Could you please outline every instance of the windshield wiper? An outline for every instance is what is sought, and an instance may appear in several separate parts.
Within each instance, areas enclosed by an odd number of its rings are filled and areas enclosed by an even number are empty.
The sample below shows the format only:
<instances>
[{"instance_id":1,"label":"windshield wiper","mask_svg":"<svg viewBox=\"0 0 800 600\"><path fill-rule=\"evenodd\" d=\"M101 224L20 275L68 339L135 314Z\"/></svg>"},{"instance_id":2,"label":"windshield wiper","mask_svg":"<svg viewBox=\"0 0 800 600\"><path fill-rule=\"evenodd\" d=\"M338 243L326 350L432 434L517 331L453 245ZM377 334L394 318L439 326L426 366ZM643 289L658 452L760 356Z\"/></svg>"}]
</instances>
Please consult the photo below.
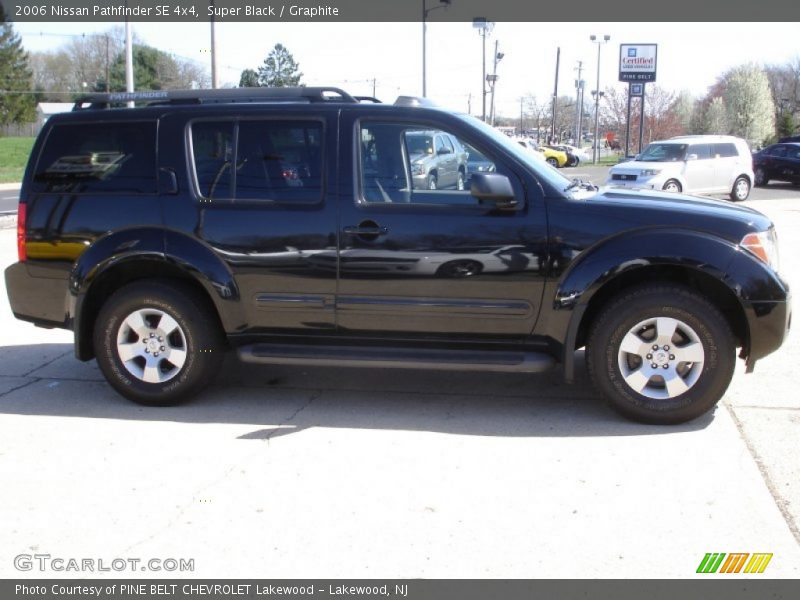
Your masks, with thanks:
<instances>
[{"instance_id":1,"label":"windshield wiper","mask_svg":"<svg viewBox=\"0 0 800 600\"><path fill-rule=\"evenodd\" d=\"M566 192L577 188L595 191L599 190L599 187L595 185L590 182L585 182L580 179L576 178L562 191Z\"/></svg>"}]
</instances>

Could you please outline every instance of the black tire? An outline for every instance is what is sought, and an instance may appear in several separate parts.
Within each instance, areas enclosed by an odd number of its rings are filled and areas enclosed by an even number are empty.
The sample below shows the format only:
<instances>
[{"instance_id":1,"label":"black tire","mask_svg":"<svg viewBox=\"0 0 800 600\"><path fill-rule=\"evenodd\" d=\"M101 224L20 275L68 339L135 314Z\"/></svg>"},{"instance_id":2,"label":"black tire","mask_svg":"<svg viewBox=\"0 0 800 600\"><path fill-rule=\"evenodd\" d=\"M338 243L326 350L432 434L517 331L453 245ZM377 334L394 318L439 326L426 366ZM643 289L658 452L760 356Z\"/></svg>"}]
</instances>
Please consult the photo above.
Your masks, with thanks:
<instances>
[{"instance_id":1,"label":"black tire","mask_svg":"<svg viewBox=\"0 0 800 600\"><path fill-rule=\"evenodd\" d=\"M695 419L713 408L726 391L734 372L736 344L728 323L719 310L704 297L683 286L671 284L638 286L622 292L605 306L592 326L586 350L587 364L591 378L612 408L632 420L653 424L677 424ZM686 391L670 396L664 378L659 382L659 367L647 372L655 373L653 377L641 376L647 383L638 391L629 385L621 369L623 358L635 361L635 355L621 353L622 342L639 324L662 317L677 320L676 336L680 336L687 326L695 334L703 352L702 363L675 363L676 371L680 368L686 369L683 381L688 382ZM680 337L673 337L673 351L682 350ZM629 377L639 369L644 373L649 366L643 363L638 367L634 364ZM648 355L654 360L667 360L661 346L658 356ZM642 341L651 352L650 341L640 337L637 341ZM661 392L666 397L656 398L650 396ZM647 328L636 331L647 334Z\"/></svg>"},{"instance_id":2,"label":"black tire","mask_svg":"<svg viewBox=\"0 0 800 600\"><path fill-rule=\"evenodd\" d=\"M449 278L464 278L473 277L481 273L483 269L483 265L479 262L472 260L464 259L466 260L454 260L443 264L437 269L436 274L438 277Z\"/></svg>"},{"instance_id":3,"label":"black tire","mask_svg":"<svg viewBox=\"0 0 800 600\"><path fill-rule=\"evenodd\" d=\"M559 168L559 164L557 159L553 157L546 157L546 162L555 168Z\"/></svg>"},{"instance_id":4,"label":"black tire","mask_svg":"<svg viewBox=\"0 0 800 600\"><path fill-rule=\"evenodd\" d=\"M762 167L755 168L754 177L754 185L758 187L764 187L768 185L769 181L766 172Z\"/></svg>"},{"instance_id":5,"label":"black tire","mask_svg":"<svg viewBox=\"0 0 800 600\"><path fill-rule=\"evenodd\" d=\"M156 280L141 280L124 286L109 297L98 314L94 330L94 347L99 367L110 385L125 398L144 405L157 406L175 405L195 395L211 383L223 361L225 344L223 334L218 325L217 316L191 289L183 285ZM177 324L177 352L182 347L185 358L180 367L176 367L164 358L164 347L161 347L162 357L155 368L160 374L167 370L170 378L162 382L148 382L134 374L131 369L144 369L144 357L137 357L124 363L120 355L117 336L123 336L128 317L140 311L159 313L170 316ZM163 318L156 315L145 319L146 326L153 332ZM138 340L148 344L147 338L129 330L130 342L138 347Z\"/></svg>"},{"instance_id":6,"label":"black tire","mask_svg":"<svg viewBox=\"0 0 800 600\"><path fill-rule=\"evenodd\" d=\"M456 185L456 189L459 191L464 191L465 189L465 176L464 171L460 170L459 169Z\"/></svg>"},{"instance_id":7,"label":"black tire","mask_svg":"<svg viewBox=\"0 0 800 600\"><path fill-rule=\"evenodd\" d=\"M661 190L668 191L674 193L682 193L682 187L680 182L674 179L669 179L671 180L666 181Z\"/></svg>"},{"instance_id":8,"label":"black tire","mask_svg":"<svg viewBox=\"0 0 800 600\"><path fill-rule=\"evenodd\" d=\"M434 190L438 189L438 178L436 173L430 173L427 178L426 183L426 189L430 190Z\"/></svg>"},{"instance_id":9,"label":"black tire","mask_svg":"<svg viewBox=\"0 0 800 600\"><path fill-rule=\"evenodd\" d=\"M730 199L735 202L743 201L748 198L751 190L750 180L744 176L739 176L734 183L730 193Z\"/></svg>"}]
</instances>

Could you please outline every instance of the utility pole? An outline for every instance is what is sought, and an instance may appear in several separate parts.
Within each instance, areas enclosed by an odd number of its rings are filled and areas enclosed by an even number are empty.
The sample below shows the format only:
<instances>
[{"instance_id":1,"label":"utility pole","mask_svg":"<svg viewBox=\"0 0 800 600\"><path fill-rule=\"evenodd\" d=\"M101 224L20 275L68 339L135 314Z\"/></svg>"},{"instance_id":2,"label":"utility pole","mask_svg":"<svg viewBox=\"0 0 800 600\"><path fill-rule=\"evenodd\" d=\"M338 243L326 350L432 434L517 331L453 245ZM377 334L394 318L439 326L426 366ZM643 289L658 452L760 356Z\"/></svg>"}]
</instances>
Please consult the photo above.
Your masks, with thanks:
<instances>
[{"instance_id":1,"label":"utility pole","mask_svg":"<svg viewBox=\"0 0 800 600\"><path fill-rule=\"evenodd\" d=\"M554 143L555 139L555 134L557 110L558 84L560 61L560 46L557 49L557 54L555 74L555 79L553 96L552 107L552 115L550 143Z\"/></svg>"},{"instance_id":2,"label":"utility pole","mask_svg":"<svg viewBox=\"0 0 800 600\"><path fill-rule=\"evenodd\" d=\"M590 40L597 45L597 70L596 89L594 94L595 104L595 118L593 144L593 164L597 164L599 156L599 103L602 93L600 89L600 61L602 44L607 43L610 39L610 35L604 35L602 40L598 39L596 35L591 35Z\"/></svg>"},{"instance_id":3,"label":"utility pole","mask_svg":"<svg viewBox=\"0 0 800 600\"><path fill-rule=\"evenodd\" d=\"M216 60L215 24L214 12L215 4L215 0L211 0L212 15L210 21L210 27L211 73L211 79L212 89L218 89L218 78Z\"/></svg>"},{"instance_id":4,"label":"utility pole","mask_svg":"<svg viewBox=\"0 0 800 600\"><path fill-rule=\"evenodd\" d=\"M472 96L471 91L468 95L468 115L471 115L471 98Z\"/></svg>"},{"instance_id":5,"label":"utility pole","mask_svg":"<svg viewBox=\"0 0 800 600\"><path fill-rule=\"evenodd\" d=\"M126 16L125 23L125 57L126 79L126 91L130 93L134 92L134 79L132 53L132 36L130 22ZM134 101L129 101L127 105L130 109L134 107Z\"/></svg>"},{"instance_id":6,"label":"utility pole","mask_svg":"<svg viewBox=\"0 0 800 600\"><path fill-rule=\"evenodd\" d=\"M481 31L482 39L482 118L483 122L486 122L486 96L487 92L486 87L486 41L487 29L485 28Z\"/></svg>"},{"instance_id":7,"label":"utility pole","mask_svg":"<svg viewBox=\"0 0 800 600\"><path fill-rule=\"evenodd\" d=\"M523 118L524 118L523 111L523 107L524 97L520 97L520 135L522 135L524 131Z\"/></svg>"},{"instance_id":8,"label":"utility pole","mask_svg":"<svg viewBox=\"0 0 800 600\"><path fill-rule=\"evenodd\" d=\"M376 96L376 79L377 78L373 77L372 82L372 97L375 98Z\"/></svg>"}]
</instances>

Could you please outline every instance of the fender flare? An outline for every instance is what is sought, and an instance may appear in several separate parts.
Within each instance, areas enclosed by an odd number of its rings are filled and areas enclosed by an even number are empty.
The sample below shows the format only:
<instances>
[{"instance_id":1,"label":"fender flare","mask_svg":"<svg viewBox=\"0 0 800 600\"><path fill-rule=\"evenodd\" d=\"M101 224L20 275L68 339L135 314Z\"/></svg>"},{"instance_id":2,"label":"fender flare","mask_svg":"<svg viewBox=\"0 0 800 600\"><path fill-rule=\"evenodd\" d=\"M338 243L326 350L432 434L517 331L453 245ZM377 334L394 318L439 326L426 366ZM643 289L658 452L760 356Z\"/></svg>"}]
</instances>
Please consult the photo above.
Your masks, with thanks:
<instances>
[{"instance_id":1,"label":"fender flare","mask_svg":"<svg viewBox=\"0 0 800 600\"><path fill-rule=\"evenodd\" d=\"M119 230L99 238L78 257L69 277L69 313L73 322L76 352L80 358L85 355L85 340L81 339L83 307L93 285L112 269L135 262L151 262L169 265L178 269L202 286L215 306L225 329L238 327L243 318L239 301L240 295L232 273L222 259L207 245L180 232L151 227L139 227Z\"/></svg>"},{"instance_id":2,"label":"fender flare","mask_svg":"<svg viewBox=\"0 0 800 600\"><path fill-rule=\"evenodd\" d=\"M737 245L727 240L702 232L668 228L660 228L625 232L604 240L597 245L589 248L572 263L562 277L554 294L552 307L555 312L569 310L571 314L566 321L566 328L555 335L564 340L562 361L565 380L572 381L574 373L574 349L584 315L591 301L602 288L623 274L629 274L639 269L668 266L697 271L722 282L738 300L741 309L745 311L748 304L738 277L734 277L729 271L730 264L742 255Z\"/></svg>"}]
</instances>

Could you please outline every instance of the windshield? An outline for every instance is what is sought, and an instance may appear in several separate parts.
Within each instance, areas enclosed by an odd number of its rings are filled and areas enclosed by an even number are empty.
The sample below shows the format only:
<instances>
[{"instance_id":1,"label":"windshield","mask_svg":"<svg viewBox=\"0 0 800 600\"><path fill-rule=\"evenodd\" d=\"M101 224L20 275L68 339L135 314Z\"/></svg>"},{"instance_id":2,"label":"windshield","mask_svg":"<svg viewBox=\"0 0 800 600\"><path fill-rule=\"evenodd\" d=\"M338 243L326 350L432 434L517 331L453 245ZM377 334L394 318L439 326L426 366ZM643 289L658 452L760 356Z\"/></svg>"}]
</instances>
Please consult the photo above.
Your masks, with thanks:
<instances>
[{"instance_id":1,"label":"windshield","mask_svg":"<svg viewBox=\"0 0 800 600\"><path fill-rule=\"evenodd\" d=\"M564 176L555 168L544 162L539 161L532 155L532 151L526 149L504 134L475 117L468 115L460 114L456 116L469 125L480 130L501 146L518 160L527 166L540 178L546 181L555 188L563 191L573 182ZM574 197L578 195L577 190L565 191L566 196ZM580 197L586 197L584 192Z\"/></svg>"},{"instance_id":2,"label":"windshield","mask_svg":"<svg viewBox=\"0 0 800 600\"><path fill-rule=\"evenodd\" d=\"M688 144L661 143L654 143L647 146L637 159L639 162L669 162L684 161Z\"/></svg>"},{"instance_id":3,"label":"windshield","mask_svg":"<svg viewBox=\"0 0 800 600\"><path fill-rule=\"evenodd\" d=\"M420 154L433 154L433 146L432 137L427 135L421 134L408 133L406 136L406 140L409 154L413 155Z\"/></svg>"}]
</instances>

